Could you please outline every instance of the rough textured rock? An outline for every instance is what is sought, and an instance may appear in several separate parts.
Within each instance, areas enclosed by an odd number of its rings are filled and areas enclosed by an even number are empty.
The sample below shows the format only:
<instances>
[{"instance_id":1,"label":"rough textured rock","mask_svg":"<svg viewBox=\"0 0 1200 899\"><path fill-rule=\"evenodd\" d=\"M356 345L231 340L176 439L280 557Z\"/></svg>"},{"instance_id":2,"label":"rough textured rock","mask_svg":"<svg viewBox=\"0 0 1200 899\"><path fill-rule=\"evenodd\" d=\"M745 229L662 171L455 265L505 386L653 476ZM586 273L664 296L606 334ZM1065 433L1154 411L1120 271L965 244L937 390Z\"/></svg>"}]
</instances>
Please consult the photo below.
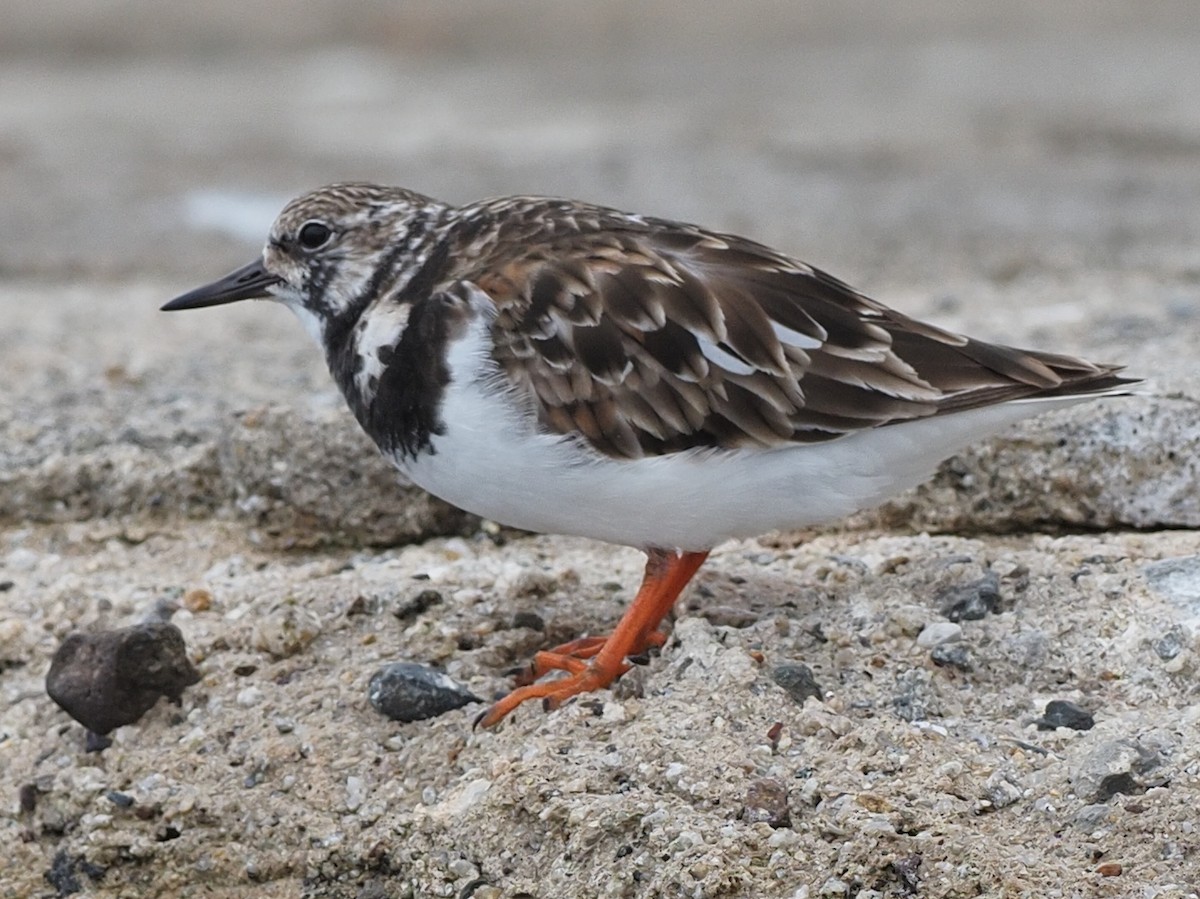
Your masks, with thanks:
<instances>
[{"instance_id":1,"label":"rough textured rock","mask_svg":"<svg viewBox=\"0 0 1200 899\"><path fill-rule=\"evenodd\" d=\"M233 412L223 403L167 395L156 389L125 387L56 397L48 415L17 404L0 424L0 521L66 522L101 518L123 521L134 527L204 516L237 520L252 528L257 538L283 546L341 543L388 545L472 530L477 520L407 484L359 431L349 413L333 405L271 405Z\"/></svg>"},{"instance_id":2,"label":"rough textured rock","mask_svg":"<svg viewBox=\"0 0 1200 899\"><path fill-rule=\"evenodd\" d=\"M46 692L59 706L93 733L102 736L118 727L136 722L163 697L179 706L185 688L199 682L200 676L188 658L183 636L176 626L168 622L151 621L113 630L69 634L56 651L46 677Z\"/></svg>"},{"instance_id":3,"label":"rough textured rock","mask_svg":"<svg viewBox=\"0 0 1200 899\"><path fill-rule=\"evenodd\" d=\"M327 542L374 545L386 545L475 530L478 520L402 481L395 468L383 459L345 410L323 410L307 414L293 407L268 407L240 414L219 440L217 455L226 490L239 514L264 533L296 543L319 544Z\"/></svg>"},{"instance_id":4,"label":"rough textured rock","mask_svg":"<svg viewBox=\"0 0 1200 899\"><path fill-rule=\"evenodd\" d=\"M1026 422L994 440L963 451L942 466L931 483L863 518L884 524L933 531L1004 531L1041 527L1118 528L1200 527L1200 496L1194 488L1200 480L1200 406L1194 398L1138 397L1098 403Z\"/></svg>"}]
</instances>

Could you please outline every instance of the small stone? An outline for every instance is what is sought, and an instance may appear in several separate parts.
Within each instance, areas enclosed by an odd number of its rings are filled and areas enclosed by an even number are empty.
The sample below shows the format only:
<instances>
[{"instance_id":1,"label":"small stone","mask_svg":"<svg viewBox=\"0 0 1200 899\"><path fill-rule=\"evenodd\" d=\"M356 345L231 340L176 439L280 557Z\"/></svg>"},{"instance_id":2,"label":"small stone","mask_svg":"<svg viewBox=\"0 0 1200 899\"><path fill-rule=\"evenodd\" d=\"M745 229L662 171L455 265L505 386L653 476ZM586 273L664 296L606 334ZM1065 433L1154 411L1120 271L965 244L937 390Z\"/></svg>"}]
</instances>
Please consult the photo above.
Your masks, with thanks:
<instances>
[{"instance_id":1,"label":"small stone","mask_svg":"<svg viewBox=\"0 0 1200 899\"><path fill-rule=\"evenodd\" d=\"M941 592L937 597L942 615L952 622L984 619L989 614L994 614L1000 612L1002 599L999 590L999 576L994 572L990 572L982 578L971 583L950 588Z\"/></svg>"},{"instance_id":2,"label":"small stone","mask_svg":"<svg viewBox=\"0 0 1200 899\"><path fill-rule=\"evenodd\" d=\"M1194 616L1200 615L1200 555L1164 559L1142 566L1142 573L1151 589L1167 600Z\"/></svg>"},{"instance_id":3,"label":"small stone","mask_svg":"<svg viewBox=\"0 0 1200 899\"><path fill-rule=\"evenodd\" d=\"M916 637L922 630L928 618L928 611L925 607L912 604L899 603L888 606L884 623L884 631L890 636Z\"/></svg>"},{"instance_id":4,"label":"small stone","mask_svg":"<svg viewBox=\"0 0 1200 899\"><path fill-rule=\"evenodd\" d=\"M1090 730L1095 724L1094 718L1090 712L1073 702L1062 700L1054 700L1047 703L1043 716L1035 721L1038 730L1052 730L1058 727L1066 727L1074 730L1085 731Z\"/></svg>"},{"instance_id":5,"label":"small stone","mask_svg":"<svg viewBox=\"0 0 1200 899\"><path fill-rule=\"evenodd\" d=\"M521 611L514 614L512 625L513 629L527 629L540 632L545 630L545 624L544 619L536 613L529 611Z\"/></svg>"},{"instance_id":6,"label":"small stone","mask_svg":"<svg viewBox=\"0 0 1200 899\"><path fill-rule=\"evenodd\" d=\"M899 895L906 896L915 896L919 894L921 883L919 875L919 870L923 862L923 858L919 853L914 853L891 861L890 865L892 872L898 881L901 888ZM858 894L859 899L863 899L863 892Z\"/></svg>"},{"instance_id":7,"label":"small stone","mask_svg":"<svg viewBox=\"0 0 1200 899\"><path fill-rule=\"evenodd\" d=\"M397 662L378 670L371 678L368 690L369 702L380 712L393 720L408 722L428 719L481 700L463 686L444 673L430 667L414 663Z\"/></svg>"},{"instance_id":8,"label":"small stone","mask_svg":"<svg viewBox=\"0 0 1200 899\"><path fill-rule=\"evenodd\" d=\"M447 867L448 871L457 878L464 879L479 877L479 870L475 865L466 859L458 858L450 861Z\"/></svg>"},{"instance_id":9,"label":"small stone","mask_svg":"<svg viewBox=\"0 0 1200 899\"><path fill-rule=\"evenodd\" d=\"M361 776L352 775L347 777L346 784L346 807L348 811L353 812L357 811L362 805L365 800L367 791L365 782Z\"/></svg>"},{"instance_id":10,"label":"small stone","mask_svg":"<svg viewBox=\"0 0 1200 899\"><path fill-rule=\"evenodd\" d=\"M992 809L1001 809L1013 804L1022 798L1022 790L1018 783L1014 782L1010 773L1001 771L994 771L988 778L985 784L985 797L990 803Z\"/></svg>"},{"instance_id":11,"label":"small stone","mask_svg":"<svg viewBox=\"0 0 1200 899\"><path fill-rule=\"evenodd\" d=\"M321 622L318 616L310 610L292 605L288 605L271 611L254 625L252 641L255 648L268 653L276 659L281 659L296 655L313 642L321 631Z\"/></svg>"},{"instance_id":12,"label":"small stone","mask_svg":"<svg viewBox=\"0 0 1200 899\"><path fill-rule=\"evenodd\" d=\"M554 594L559 588L558 578L545 571L529 569L523 569L518 573L510 572L497 579L495 586L498 591L512 600L528 597L544 597Z\"/></svg>"},{"instance_id":13,"label":"small stone","mask_svg":"<svg viewBox=\"0 0 1200 899\"><path fill-rule=\"evenodd\" d=\"M751 782L747 789L741 818L748 823L765 823L774 829L790 827L791 823L788 801L788 792L784 783L774 778L760 778Z\"/></svg>"},{"instance_id":14,"label":"small stone","mask_svg":"<svg viewBox=\"0 0 1200 899\"><path fill-rule=\"evenodd\" d=\"M819 700L823 699L824 691L816 682L810 666L798 663L784 663L775 667L772 673L772 679L788 693L797 702L803 705L807 698L812 697Z\"/></svg>"},{"instance_id":15,"label":"small stone","mask_svg":"<svg viewBox=\"0 0 1200 899\"><path fill-rule=\"evenodd\" d=\"M209 610L213 604L213 595L207 590L203 588L193 588L185 591L182 602L184 608L193 613L203 612Z\"/></svg>"},{"instance_id":16,"label":"small stone","mask_svg":"<svg viewBox=\"0 0 1200 899\"><path fill-rule=\"evenodd\" d=\"M24 644L28 629L27 623L19 618L0 619L0 673L10 668L21 667L26 663L24 658L26 651Z\"/></svg>"},{"instance_id":17,"label":"small stone","mask_svg":"<svg viewBox=\"0 0 1200 899\"><path fill-rule=\"evenodd\" d=\"M84 891L85 885L80 879L80 875L86 876L92 884L98 883L105 875L106 869L93 864L81 855L70 855L66 849L60 849L53 858L49 869L42 876L56 891L58 896L67 896Z\"/></svg>"},{"instance_id":18,"label":"small stone","mask_svg":"<svg viewBox=\"0 0 1200 899\"><path fill-rule=\"evenodd\" d=\"M930 653L930 660L939 667L952 667L968 673L974 669L970 661L970 655L966 647L960 645L942 644L933 648Z\"/></svg>"},{"instance_id":19,"label":"small stone","mask_svg":"<svg viewBox=\"0 0 1200 899\"><path fill-rule=\"evenodd\" d=\"M1072 824L1084 831L1092 831L1108 821L1113 811L1112 807L1105 803L1095 803L1081 807L1072 817Z\"/></svg>"},{"instance_id":20,"label":"small stone","mask_svg":"<svg viewBox=\"0 0 1200 899\"><path fill-rule=\"evenodd\" d=\"M345 614L348 618L374 614L377 612L378 602L377 598L372 598L359 594L350 603L346 609Z\"/></svg>"},{"instance_id":21,"label":"small stone","mask_svg":"<svg viewBox=\"0 0 1200 899\"><path fill-rule=\"evenodd\" d=\"M18 800L19 808L22 814L32 814L36 809L38 798L38 789L35 783L29 782L24 784L19 788L18 795Z\"/></svg>"},{"instance_id":22,"label":"small stone","mask_svg":"<svg viewBox=\"0 0 1200 899\"><path fill-rule=\"evenodd\" d=\"M960 624L949 621L942 622L931 622L924 627L918 636L916 641L918 646L928 649L948 643L956 642L962 639L963 630Z\"/></svg>"},{"instance_id":23,"label":"small stone","mask_svg":"<svg viewBox=\"0 0 1200 899\"><path fill-rule=\"evenodd\" d=\"M46 689L51 698L72 717L100 737L118 727L137 722L163 695L178 706L184 689L198 682L201 677L188 659L183 635L176 626L167 622L155 621L124 628L93 633L75 633L68 636L55 653L46 680Z\"/></svg>"},{"instance_id":24,"label":"small stone","mask_svg":"<svg viewBox=\"0 0 1200 899\"><path fill-rule=\"evenodd\" d=\"M458 819L471 813L471 809L481 802L492 786L492 781L485 778L478 778L469 782L450 794L438 805L437 810L439 817L444 816L446 820Z\"/></svg>"},{"instance_id":25,"label":"small stone","mask_svg":"<svg viewBox=\"0 0 1200 899\"><path fill-rule=\"evenodd\" d=\"M1176 624L1160 637L1154 641L1152 645L1155 652L1162 661L1167 662L1177 658L1189 642L1188 634L1181 625Z\"/></svg>"},{"instance_id":26,"label":"small stone","mask_svg":"<svg viewBox=\"0 0 1200 899\"><path fill-rule=\"evenodd\" d=\"M480 877L477 881L468 884L459 894L459 899L503 899L504 893L500 888L490 884ZM511 894L518 897L523 896L532 898L532 894Z\"/></svg>"},{"instance_id":27,"label":"small stone","mask_svg":"<svg viewBox=\"0 0 1200 899\"><path fill-rule=\"evenodd\" d=\"M238 705L244 708L252 708L260 704L264 697L263 691L258 687L252 685L239 691L236 696L236 701Z\"/></svg>"},{"instance_id":28,"label":"small stone","mask_svg":"<svg viewBox=\"0 0 1200 899\"><path fill-rule=\"evenodd\" d=\"M1084 800L1091 803L1105 803L1117 794L1140 795L1152 785L1145 776L1162 764L1163 747L1131 739L1119 739L1106 742L1094 748L1071 771L1070 778L1077 794Z\"/></svg>"},{"instance_id":29,"label":"small stone","mask_svg":"<svg viewBox=\"0 0 1200 899\"><path fill-rule=\"evenodd\" d=\"M1116 862L1105 862L1097 867L1097 873L1105 877L1111 877L1120 876L1123 872L1123 868L1121 864Z\"/></svg>"},{"instance_id":30,"label":"small stone","mask_svg":"<svg viewBox=\"0 0 1200 899\"><path fill-rule=\"evenodd\" d=\"M132 806L135 801L133 797L127 794L116 791L108 791L105 795L108 800L120 808L128 808Z\"/></svg>"},{"instance_id":31,"label":"small stone","mask_svg":"<svg viewBox=\"0 0 1200 899\"><path fill-rule=\"evenodd\" d=\"M13 571L25 572L32 571L37 567L41 559L41 555L34 551L23 547L19 547L8 554L5 560L5 567Z\"/></svg>"},{"instance_id":32,"label":"small stone","mask_svg":"<svg viewBox=\"0 0 1200 899\"><path fill-rule=\"evenodd\" d=\"M397 604L392 613L397 619L406 620L417 617L436 605L443 603L444 599L441 593L433 589L423 589L414 596Z\"/></svg>"},{"instance_id":33,"label":"small stone","mask_svg":"<svg viewBox=\"0 0 1200 899\"><path fill-rule=\"evenodd\" d=\"M931 673L926 670L915 668L899 673L895 680L895 692L891 699L891 705L894 713L903 720L910 722L926 721L932 716L936 716L936 694L931 685L932 681Z\"/></svg>"},{"instance_id":34,"label":"small stone","mask_svg":"<svg viewBox=\"0 0 1200 899\"><path fill-rule=\"evenodd\" d=\"M605 702L602 707L601 720L607 723L615 724L624 722L627 718L627 714L624 706L618 702Z\"/></svg>"}]
</instances>

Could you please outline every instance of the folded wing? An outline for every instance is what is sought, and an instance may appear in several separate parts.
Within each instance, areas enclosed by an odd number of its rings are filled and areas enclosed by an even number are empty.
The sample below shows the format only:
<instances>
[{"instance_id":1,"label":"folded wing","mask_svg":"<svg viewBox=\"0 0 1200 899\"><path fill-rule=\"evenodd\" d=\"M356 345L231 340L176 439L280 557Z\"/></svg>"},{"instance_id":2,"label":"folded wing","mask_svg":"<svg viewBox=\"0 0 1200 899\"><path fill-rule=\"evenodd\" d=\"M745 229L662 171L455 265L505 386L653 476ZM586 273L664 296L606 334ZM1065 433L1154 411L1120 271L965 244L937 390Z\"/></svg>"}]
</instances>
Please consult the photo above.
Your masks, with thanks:
<instances>
[{"instance_id":1,"label":"folded wing","mask_svg":"<svg viewBox=\"0 0 1200 899\"><path fill-rule=\"evenodd\" d=\"M538 222L539 246L519 240L498 241L480 255L477 272L469 279L492 297L496 305L495 358L515 389L528 397L542 426L556 433L578 434L601 453L626 459L706 447L770 446L831 440L855 431L1029 397L1104 392L1127 382L1116 367L976 341L909 318L861 294L835 278L753 242L692 227L596 209L585 215L574 207L571 228L546 229L556 206L539 211L531 200L526 220Z\"/></svg>"}]
</instances>

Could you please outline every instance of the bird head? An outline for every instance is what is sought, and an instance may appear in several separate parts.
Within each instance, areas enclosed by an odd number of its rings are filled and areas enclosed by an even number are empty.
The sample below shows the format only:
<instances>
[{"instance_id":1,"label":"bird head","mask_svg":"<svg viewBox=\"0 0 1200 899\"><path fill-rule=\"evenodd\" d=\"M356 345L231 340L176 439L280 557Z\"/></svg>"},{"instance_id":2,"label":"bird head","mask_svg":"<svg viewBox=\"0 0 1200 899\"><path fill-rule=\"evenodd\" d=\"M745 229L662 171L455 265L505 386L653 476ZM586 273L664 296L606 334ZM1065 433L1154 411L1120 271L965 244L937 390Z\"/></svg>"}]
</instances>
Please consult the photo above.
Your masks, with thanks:
<instances>
[{"instance_id":1,"label":"bird head","mask_svg":"<svg viewBox=\"0 0 1200 899\"><path fill-rule=\"evenodd\" d=\"M403 275L399 269L419 262L419 249L446 207L427 197L405 189L361 183L343 183L324 187L291 201L274 221L261 257L215 281L176 297L161 308L166 311L200 308L250 299L273 299L291 308L319 343L333 321L357 315L383 290L394 288Z\"/></svg>"}]
</instances>

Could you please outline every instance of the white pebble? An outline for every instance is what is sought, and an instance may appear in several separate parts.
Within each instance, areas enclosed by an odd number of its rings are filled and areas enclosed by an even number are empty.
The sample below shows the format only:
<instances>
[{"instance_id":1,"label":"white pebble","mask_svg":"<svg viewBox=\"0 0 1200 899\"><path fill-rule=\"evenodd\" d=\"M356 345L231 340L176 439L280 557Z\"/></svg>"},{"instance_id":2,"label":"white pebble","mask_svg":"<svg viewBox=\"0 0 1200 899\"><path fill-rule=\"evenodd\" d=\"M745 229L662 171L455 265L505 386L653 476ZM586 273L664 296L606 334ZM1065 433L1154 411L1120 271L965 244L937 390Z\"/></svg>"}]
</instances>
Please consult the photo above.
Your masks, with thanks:
<instances>
[{"instance_id":1,"label":"white pebble","mask_svg":"<svg viewBox=\"0 0 1200 899\"><path fill-rule=\"evenodd\" d=\"M352 812L357 811L364 801L366 794L366 786L362 777L351 775L346 779L346 808Z\"/></svg>"},{"instance_id":2,"label":"white pebble","mask_svg":"<svg viewBox=\"0 0 1200 899\"><path fill-rule=\"evenodd\" d=\"M918 646L928 649L947 643L958 641L962 639L963 629L959 624L947 621L931 622L924 627L917 638Z\"/></svg>"},{"instance_id":3,"label":"white pebble","mask_svg":"<svg viewBox=\"0 0 1200 899\"><path fill-rule=\"evenodd\" d=\"M468 861L460 858L452 860L448 866L448 870L456 877L465 879L470 878L475 878L479 876L479 870L475 865Z\"/></svg>"},{"instance_id":4,"label":"white pebble","mask_svg":"<svg viewBox=\"0 0 1200 899\"><path fill-rule=\"evenodd\" d=\"M255 686L251 686L245 688L238 692L236 700L237 704L245 708L251 708L261 703L263 696L263 691L259 688Z\"/></svg>"}]
</instances>

